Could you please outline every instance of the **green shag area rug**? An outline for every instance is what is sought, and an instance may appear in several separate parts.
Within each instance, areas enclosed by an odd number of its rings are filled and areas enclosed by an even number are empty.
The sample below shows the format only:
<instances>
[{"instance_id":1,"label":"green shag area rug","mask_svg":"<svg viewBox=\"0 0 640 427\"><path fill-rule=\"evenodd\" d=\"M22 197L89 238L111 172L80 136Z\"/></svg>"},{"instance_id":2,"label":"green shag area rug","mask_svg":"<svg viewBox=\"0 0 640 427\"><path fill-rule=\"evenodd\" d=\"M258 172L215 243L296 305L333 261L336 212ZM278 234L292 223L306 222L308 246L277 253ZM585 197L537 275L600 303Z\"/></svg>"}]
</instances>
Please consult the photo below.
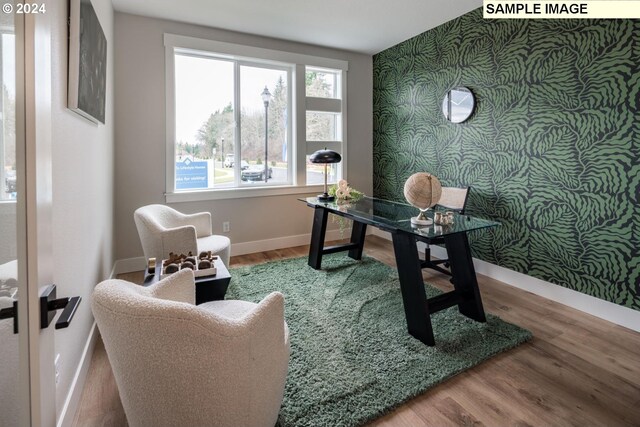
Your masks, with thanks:
<instances>
[{"instance_id":1,"label":"green shag area rug","mask_svg":"<svg viewBox=\"0 0 640 427\"><path fill-rule=\"evenodd\" d=\"M257 302L276 289L285 295L285 315L290 331L291 356L280 420L282 426L357 426L378 417L428 389L500 352L510 349L530 339L532 335L529 331L503 321L495 316L487 315L487 323L479 323L460 315L456 306L432 315L436 346L428 347L408 334L396 270L371 258L355 261L342 254L323 256L323 270L317 271L308 266L306 257L231 269L232 279L225 299L241 299ZM428 298L441 292L430 286L425 286Z\"/></svg>"}]
</instances>

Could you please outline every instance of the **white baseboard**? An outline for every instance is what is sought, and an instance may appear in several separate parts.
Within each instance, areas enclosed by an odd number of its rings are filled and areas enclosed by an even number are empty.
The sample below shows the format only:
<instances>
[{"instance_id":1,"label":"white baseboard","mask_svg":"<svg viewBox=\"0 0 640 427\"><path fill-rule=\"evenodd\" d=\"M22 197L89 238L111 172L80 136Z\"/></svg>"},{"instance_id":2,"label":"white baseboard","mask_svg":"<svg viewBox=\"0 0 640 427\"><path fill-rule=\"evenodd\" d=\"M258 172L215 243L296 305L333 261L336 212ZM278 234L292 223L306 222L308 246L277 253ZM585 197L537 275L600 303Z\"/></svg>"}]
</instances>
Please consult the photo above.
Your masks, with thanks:
<instances>
[{"instance_id":1,"label":"white baseboard","mask_svg":"<svg viewBox=\"0 0 640 427\"><path fill-rule=\"evenodd\" d=\"M146 261L144 255L139 257L131 258L116 260L113 267L112 278L115 278L119 274L127 273L144 270L146 266Z\"/></svg>"},{"instance_id":2,"label":"white baseboard","mask_svg":"<svg viewBox=\"0 0 640 427\"><path fill-rule=\"evenodd\" d=\"M57 427L71 427L76 414L85 383L87 374L89 369L94 351L95 345L99 336L99 331L95 319L92 325L77 369L71 384L70 389L58 419ZM109 277L111 279L115 278L117 274L118 263L116 260ZM144 266L144 257L141 257L142 262Z\"/></svg>"},{"instance_id":3,"label":"white baseboard","mask_svg":"<svg viewBox=\"0 0 640 427\"><path fill-rule=\"evenodd\" d=\"M58 419L57 427L71 427L73 423L83 391L86 378L91 362L96 342L99 334L96 323L94 321L89 334L77 369L71 384L70 389Z\"/></svg>"},{"instance_id":4,"label":"white baseboard","mask_svg":"<svg viewBox=\"0 0 640 427\"><path fill-rule=\"evenodd\" d=\"M640 311L635 310L573 290L518 272L474 258L474 265L476 272L514 287L525 290L548 299L633 330L640 332ZM431 256L442 259L447 257L446 249L437 246L431 246ZM390 234L374 228L373 234L391 241Z\"/></svg>"},{"instance_id":5,"label":"white baseboard","mask_svg":"<svg viewBox=\"0 0 640 427\"><path fill-rule=\"evenodd\" d=\"M474 265L477 273L490 277L513 286L568 306L635 331L640 332L640 311L635 310L567 288L518 272L483 261L474 258Z\"/></svg>"},{"instance_id":6,"label":"white baseboard","mask_svg":"<svg viewBox=\"0 0 640 427\"><path fill-rule=\"evenodd\" d=\"M500 281L508 285L522 289L630 329L640 332L640 311L635 310L616 304L539 279L474 258L474 264L476 272ZM232 255L242 255L309 244L311 234L303 234L279 238L232 244L231 251ZM138 257L119 260L115 262L113 277L117 274L143 270L145 266L145 257ZM346 230L342 235L339 230L329 230L326 234L326 240L336 240L350 236L350 230ZM391 240L390 234L373 227L368 227L367 233ZM435 258L443 258L447 257L445 249L437 246L432 246L431 253Z\"/></svg>"},{"instance_id":7,"label":"white baseboard","mask_svg":"<svg viewBox=\"0 0 640 427\"><path fill-rule=\"evenodd\" d=\"M237 243L231 245L231 256L242 255L292 247L310 244L311 234L302 234L272 239L261 240L257 241ZM350 237L351 229L345 229L343 233L340 233L340 230L326 230L325 241L337 240Z\"/></svg>"},{"instance_id":8,"label":"white baseboard","mask_svg":"<svg viewBox=\"0 0 640 427\"><path fill-rule=\"evenodd\" d=\"M247 242L236 243L231 245L231 256L243 255L262 252L272 250L287 248L309 244L311 236L310 234L300 234L302 235L284 236L286 237ZM118 274L126 273L144 270L146 265L144 256L132 258L122 259L115 262L112 274L113 278ZM350 237L351 229L349 228L340 233L340 230L328 230L325 236L325 240L330 241ZM366 234L371 234L369 229Z\"/></svg>"}]
</instances>

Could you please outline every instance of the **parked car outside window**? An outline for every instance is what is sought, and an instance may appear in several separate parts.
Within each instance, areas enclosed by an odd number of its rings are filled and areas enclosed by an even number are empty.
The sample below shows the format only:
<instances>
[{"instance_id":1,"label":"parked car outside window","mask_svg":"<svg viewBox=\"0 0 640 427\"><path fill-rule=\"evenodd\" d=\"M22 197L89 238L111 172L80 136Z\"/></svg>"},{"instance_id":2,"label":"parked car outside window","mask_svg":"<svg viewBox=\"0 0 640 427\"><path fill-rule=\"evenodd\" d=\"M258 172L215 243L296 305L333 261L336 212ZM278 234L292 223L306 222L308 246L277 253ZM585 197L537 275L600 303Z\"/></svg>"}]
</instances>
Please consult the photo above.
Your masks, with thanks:
<instances>
[{"instance_id":1,"label":"parked car outside window","mask_svg":"<svg viewBox=\"0 0 640 427\"><path fill-rule=\"evenodd\" d=\"M10 171L6 177L5 178L5 183L6 191L7 193L11 193L16 192L16 178L15 171Z\"/></svg>"},{"instance_id":2,"label":"parked car outside window","mask_svg":"<svg viewBox=\"0 0 640 427\"><path fill-rule=\"evenodd\" d=\"M264 165L260 165L256 164L257 165L251 165L243 169L241 173L241 179L244 181L260 181L265 179L264 175L265 171ZM272 169L270 166L268 169L268 179L272 178Z\"/></svg>"}]
</instances>

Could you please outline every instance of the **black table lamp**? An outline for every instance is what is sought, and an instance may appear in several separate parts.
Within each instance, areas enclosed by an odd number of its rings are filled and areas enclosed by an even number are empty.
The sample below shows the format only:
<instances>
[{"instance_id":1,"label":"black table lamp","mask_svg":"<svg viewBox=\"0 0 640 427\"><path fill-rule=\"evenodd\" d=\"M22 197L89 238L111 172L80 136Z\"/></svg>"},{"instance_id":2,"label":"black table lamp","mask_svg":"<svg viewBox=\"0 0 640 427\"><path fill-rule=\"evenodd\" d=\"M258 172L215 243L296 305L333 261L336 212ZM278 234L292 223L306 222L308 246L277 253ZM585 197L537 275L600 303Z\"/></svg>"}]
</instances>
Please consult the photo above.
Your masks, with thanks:
<instances>
[{"instance_id":1,"label":"black table lamp","mask_svg":"<svg viewBox=\"0 0 640 427\"><path fill-rule=\"evenodd\" d=\"M333 201L335 197L328 194L327 181L327 165L330 164L339 163L342 159L340 154L334 151L326 149L315 151L310 157L311 163L318 164L324 164L324 193L317 196L318 200L325 201Z\"/></svg>"}]
</instances>

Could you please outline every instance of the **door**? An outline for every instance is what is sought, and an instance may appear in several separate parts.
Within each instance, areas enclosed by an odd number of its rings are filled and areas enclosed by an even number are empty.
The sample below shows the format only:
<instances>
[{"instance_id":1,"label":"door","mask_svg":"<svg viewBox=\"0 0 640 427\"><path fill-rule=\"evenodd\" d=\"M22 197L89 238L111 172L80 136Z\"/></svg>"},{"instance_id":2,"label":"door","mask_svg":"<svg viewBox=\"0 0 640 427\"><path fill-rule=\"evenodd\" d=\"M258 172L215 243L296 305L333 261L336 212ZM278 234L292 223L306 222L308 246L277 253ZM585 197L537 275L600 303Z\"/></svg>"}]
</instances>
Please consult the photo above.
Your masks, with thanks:
<instances>
[{"instance_id":1,"label":"door","mask_svg":"<svg viewBox=\"0 0 640 427\"><path fill-rule=\"evenodd\" d=\"M27 291L25 255L20 253L25 247L26 240L25 205L25 149L24 112L16 106L24 104L24 89L20 79L15 79L23 66L23 24L21 16L3 12L0 16L0 80L2 92L0 98L0 233L2 244L0 248L0 312L3 318L0 322L0 427L7 427L30 424L30 412L28 354L29 330L28 326ZM16 308L18 312L17 320L15 314Z\"/></svg>"},{"instance_id":2,"label":"door","mask_svg":"<svg viewBox=\"0 0 640 427\"><path fill-rule=\"evenodd\" d=\"M18 3L6 2L0 15L0 184L0 307L0 414L0 427L27 426L56 426L55 399L54 339L53 328L40 329L39 295L44 287L51 282L51 108L50 25L46 16L15 14ZM17 320L8 315L17 310Z\"/></svg>"}]
</instances>

